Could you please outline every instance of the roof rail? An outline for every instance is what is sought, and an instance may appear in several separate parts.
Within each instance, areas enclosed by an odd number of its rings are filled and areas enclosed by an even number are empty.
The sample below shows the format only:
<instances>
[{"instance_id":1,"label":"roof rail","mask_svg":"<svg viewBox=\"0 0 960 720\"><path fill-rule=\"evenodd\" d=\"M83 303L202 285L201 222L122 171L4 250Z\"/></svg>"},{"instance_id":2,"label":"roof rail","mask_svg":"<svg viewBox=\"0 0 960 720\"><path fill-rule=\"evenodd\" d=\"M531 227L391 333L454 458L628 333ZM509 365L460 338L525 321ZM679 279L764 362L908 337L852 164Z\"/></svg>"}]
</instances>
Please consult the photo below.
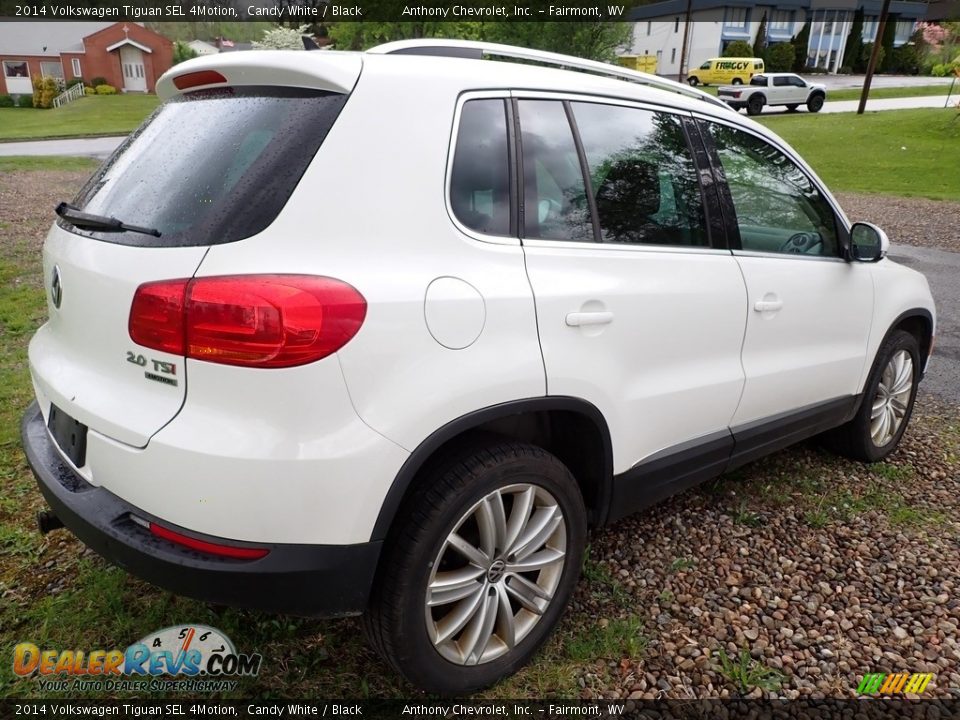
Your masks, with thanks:
<instances>
[{"instance_id":1,"label":"roof rail","mask_svg":"<svg viewBox=\"0 0 960 720\"><path fill-rule=\"evenodd\" d=\"M416 39L391 42L371 48L366 52L376 54L408 54L481 59L485 56L527 60L561 68L568 68L628 81L702 100L732 111L728 105L709 94L681 83L649 74L606 63L550 52L495 43L447 39Z\"/></svg>"}]
</instances>

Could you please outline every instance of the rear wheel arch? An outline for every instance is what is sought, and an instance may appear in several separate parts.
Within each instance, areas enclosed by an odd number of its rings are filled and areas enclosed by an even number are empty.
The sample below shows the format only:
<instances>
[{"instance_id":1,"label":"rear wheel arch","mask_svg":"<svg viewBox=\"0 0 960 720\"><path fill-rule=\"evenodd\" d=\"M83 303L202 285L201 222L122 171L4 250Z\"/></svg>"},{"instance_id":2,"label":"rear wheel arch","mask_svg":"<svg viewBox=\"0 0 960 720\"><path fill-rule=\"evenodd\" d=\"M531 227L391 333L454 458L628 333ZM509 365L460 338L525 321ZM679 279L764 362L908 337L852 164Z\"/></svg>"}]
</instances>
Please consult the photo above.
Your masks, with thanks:
<instances>
[{"instance_id":1,"label":"rear wheel arch","mask_svg":"<svg viewBox=\"0 0 960 720\"><path fill-rule=\"evenodd\" d=\"M577 481L587 508L590 526L603 525L609 513L613 471L612 448L609 430L602 414L595 406L585 400L569 397L545 397L506 402L467 414L448 423L429 436L413 451L399 471L385 497L371 536L372 541L385 540L404 501L413 493L419 481L430 475L429 470L451 455L462 453L468 446L481 444L491 436L517 440L541 447L555 456L566 465Z\"/></svg>"}]
</instances>

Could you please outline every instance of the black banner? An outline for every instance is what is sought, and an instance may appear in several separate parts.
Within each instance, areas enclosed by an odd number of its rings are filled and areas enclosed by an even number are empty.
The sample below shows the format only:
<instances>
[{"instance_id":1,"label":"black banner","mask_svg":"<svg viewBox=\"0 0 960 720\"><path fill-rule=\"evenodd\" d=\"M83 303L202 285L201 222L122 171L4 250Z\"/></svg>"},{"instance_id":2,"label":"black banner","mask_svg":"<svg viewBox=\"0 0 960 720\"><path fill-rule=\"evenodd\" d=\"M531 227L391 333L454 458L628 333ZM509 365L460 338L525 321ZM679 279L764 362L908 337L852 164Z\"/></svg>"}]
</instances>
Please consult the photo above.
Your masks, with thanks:
<instances>
[{"instance_id":1,"label":"black banner","mask_svg":"<svg viewBox=\"0 0 960 720\"><path fill-rule=\"evenodd\" d=\"M639 700L609 701L549 700L538 701L508 700L491 701L423 700L210 701L206 700L154 701L128 700L96 701L26 701L0 700L0 715L4 718L45 718L54 719L91 717L138 718L156 717L197 719L202 718L374 718L379 719L428 718L460 719L487 718L493 719L520 718L559 720L582 718L616 718L723 720L729 718L801 718L853 718L857 720L951 718L960 717L960 700L906 700L860 698L845 700Z\"/></svg>"},{"instance_id":2,"label":"black banner","mask_svg":"<svg viewBox=\"0 0 960 720\"><path fill-rule=\"evenodd\" d=\"M305 24L366 21L391 22L422 21L441 22L520 21L546 22L629 21L631 9L642 3L637 0L616 1L574 0L470 0L418 3L401 0L187 0L179 2L120 0L91 1L79 0L54 1L0 0L0 20L5 21L175 21L179 22L240 21L301 22Z\"/></svg>"}]
</instances>

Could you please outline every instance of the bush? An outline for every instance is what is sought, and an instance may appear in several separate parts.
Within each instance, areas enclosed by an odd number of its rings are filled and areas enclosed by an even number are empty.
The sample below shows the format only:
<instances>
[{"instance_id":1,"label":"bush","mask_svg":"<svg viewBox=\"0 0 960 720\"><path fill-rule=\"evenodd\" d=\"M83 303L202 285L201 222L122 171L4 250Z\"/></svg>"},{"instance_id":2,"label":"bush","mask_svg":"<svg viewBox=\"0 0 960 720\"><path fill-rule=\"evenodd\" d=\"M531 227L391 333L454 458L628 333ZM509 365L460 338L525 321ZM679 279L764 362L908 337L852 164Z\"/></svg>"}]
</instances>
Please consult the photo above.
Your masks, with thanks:
<instances>
[{"instance_id":1,"label":"bush","mask_svg":"<svg viewBox=\"0 0 960 720\"><path fill-rule=\"evenodd\" d=\"M95 87L95 91L97 95L113 95L117 93L116 88L108 84L100 84Z\"/></svg>"},{"instance_id":2,"label":"bush","mask_svg":"<svg viewBox=\"0 0 960 720\"><path fill-rule=\"evenodd\" d=\"M69 89L77 85L82 85L84 82L82 78L74 78L66 83L65 89Z\"/></svg>"},{"instance_id":3,"label":"bush","mask_svg":"<svg viewBox=\"0 0 960 720\"><path fill-rule=\"evenodd\" d=\"M956 70L960 68L960 60L957 60L950 63L942 63L934 65L931 70L931 75L935 77L949 77L953 76Z\"/></svg>"},{"instance_id":4,"label":"bush","mask_svg":"<svg viewBox=\"0 0 960 720\"><path fill-rule=\"evenodd\" d=\"M55 78L49 77L34 76L32 79L33 89L32 103L33 107L46 109L52 107L53 101L60 92L59 84Z\"/></svg>"},{"instance_id":5,"label":"bush","mask_svg":"<svg viewBox=\"0 0 960 720\"><path fill-rule=\"evenodd\" d=\"M849 75L853 73L852 67L848 66L843 66L839 69L838 74L845 75Z\"/></svg>"},{"instance_id":6,"label":"bush","mask_svg":"<svg viewBox=\"0 0 960 720\"><path fill-rule=\"evenodd\" d=\"M33 99L32 95L27 95L26 94L17 96L16 97L17 108L33 108Z\"/></svg>"},{"instance_id":7,"label":"bush","mask_svg":"<svg viewBox=\"0 0 960 720\"><path fill-rule=\"evenodd\" d=\"M16 106L16 102L13 97L5 94L0 96L0 108L11 108Z\"/></svg>"},{"instance_id":8,"label":"bush","mask_svg":"<svg viewBox=\"0 0 960 720\"><path fill-rule=\"evenodd\" d=\"M888 71L894 73L913 75L919 74L922 60L920 51L916 45L910 44L907 44L893 49L891 53L891 59L887 67Z\"/></svg>"},{"instance_id":9,"label":"bush","mask_svg":"<svg viewBox=\"0 0 960 720\"><path fill-rule=\"evenodd\" d=\"M102 85L108 85L106 78L99 76L93 78L90 82L90 86L95 87Z\"/></svg>"},{"instance_id":10,"label":"bush","mask_svg":"<svg viewBox=\"0 0 960 720\"><path fill-rule=\"evenodd\" d=\"M855 71L859 73L865 73L868 66L871 54L873 50L874 43L864 43L862 49L859 61L854 67ZM875 69L875 73L880 70L885 53L885 49L881 46L878 54L877 63Z\"/></svg>"},{"instance_id":11,"label":"bush","mask_svg":"<svg viewBox=\"0 0 960 720\"><path fill-rule=\"evenodd\" d=\"M789 72L793 66L795 58L795 47L790 43L783 42L775 44L768 48L766 53L765 64L766 70L772 72Z\"/></svg>"},{"instance_id":12,"label":"bush","mask_svg":"<svg viewBox=\"0 0 960 720\"><path fill-rule=\"evenodd\" d=\"M88 86L84 86L84 94L87 96L95 95L96 94L96 90L92 87Z\"/></svg>"},{"instance_id":13,"label":"bush","mask_svg":"<svg viewBox=\"0 0 960 720\"><path fill-rule=\"evenodd\" d=\"M730 44L723 53L723 57L753 57L753 47L745 41L737 40L730 43Z\"/></svg>"}]
</instances>

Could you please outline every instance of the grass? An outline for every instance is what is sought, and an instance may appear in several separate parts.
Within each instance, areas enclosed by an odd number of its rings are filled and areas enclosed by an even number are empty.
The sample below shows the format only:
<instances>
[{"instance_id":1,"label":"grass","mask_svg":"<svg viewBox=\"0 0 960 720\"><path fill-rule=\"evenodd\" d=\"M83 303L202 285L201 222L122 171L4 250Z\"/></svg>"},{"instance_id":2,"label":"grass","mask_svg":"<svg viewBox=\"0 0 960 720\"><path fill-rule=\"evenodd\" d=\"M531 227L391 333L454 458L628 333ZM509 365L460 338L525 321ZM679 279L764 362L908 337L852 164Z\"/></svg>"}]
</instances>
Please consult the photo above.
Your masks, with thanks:
<instances>
[{"instance_id":1,"label":"grass","mask_svg":"<svg viewBox=\"0 0 960 720\"><path fill-rule=\"evenodd\" d=\"M81 171L92 172L100 162L91 158L79 157L46 156L0 156L0 172L49 170L66 171Z\"/></svg>"},{"instance_id":2,"label":"grass","mask_svg":"<svg viewBox=\"0 0 960 720\"><path fill-rule=\"evenodd\" d=\"M588 628L567 639L565 646L567 657L577 662L590 662L602 658L612 660L618 660L624 658L640 658L650 641L643 633L644 628L642 620L634 615L629 617L610 620L601 620L592 628Z\"/></svg>"},{"instance_id":3,"label":"grass","mask_svg":"<svg viewBox=\"0 0 960 720\"><path fill-rule=\"evenodd\" d=\"M939 200L960 200L960 164L954 160L960 143L960 119L955 109L918 109L867 113L861 116L851 113L831 115L786 115L762 117L761 122L782 137L800 153L832 190L921 197Z\"/></svg>"},{"instance_id":4,"label":"grass","mask_svg":"<svg viewBox=\"0 0 960 720\"><path fill-rule=\"evenodd\" d=\"M881 99L911 97L946 96L950 91L950 84L941 84L939 85L931 85L911 87L872 87L868 99ZM840 101L859 100L862 92L861 88L843 88L845 89L827 90L827 101ZM717 92L717 86L697 86L702 90L716 96ZM955 94L960 93L960 88L954 87ZM816 77L811 77L812 82L817 83Z\"/></svg>"},{"instance_id":5,"label":"grass","mask_svg":"<svg viewBox=\"0 0 960 720\"><path fill-rule=\"evenodd\" d=\"M0 108L0 141L4 141L112 135L124 135L136 128L159 105L159 100L155 95L135 94L85 97L60 108L46 109Z\"/></svg>"},{"instance_id":6,"label":"grass","mask_svg":"<svg viewBox=\"0 0 960 720\"><path fill-rule=\"evenodd\" d=\"M765 666L760 661L753 658L747 649L742 649L736 658L729 657L723 648L719 648L716 653L719 664L716 670L730 682L736 686L740 693L744 694L758 688L766 692L773 692L780 688L785 678L779 671Z\"/></svg>"}]
</instances>

